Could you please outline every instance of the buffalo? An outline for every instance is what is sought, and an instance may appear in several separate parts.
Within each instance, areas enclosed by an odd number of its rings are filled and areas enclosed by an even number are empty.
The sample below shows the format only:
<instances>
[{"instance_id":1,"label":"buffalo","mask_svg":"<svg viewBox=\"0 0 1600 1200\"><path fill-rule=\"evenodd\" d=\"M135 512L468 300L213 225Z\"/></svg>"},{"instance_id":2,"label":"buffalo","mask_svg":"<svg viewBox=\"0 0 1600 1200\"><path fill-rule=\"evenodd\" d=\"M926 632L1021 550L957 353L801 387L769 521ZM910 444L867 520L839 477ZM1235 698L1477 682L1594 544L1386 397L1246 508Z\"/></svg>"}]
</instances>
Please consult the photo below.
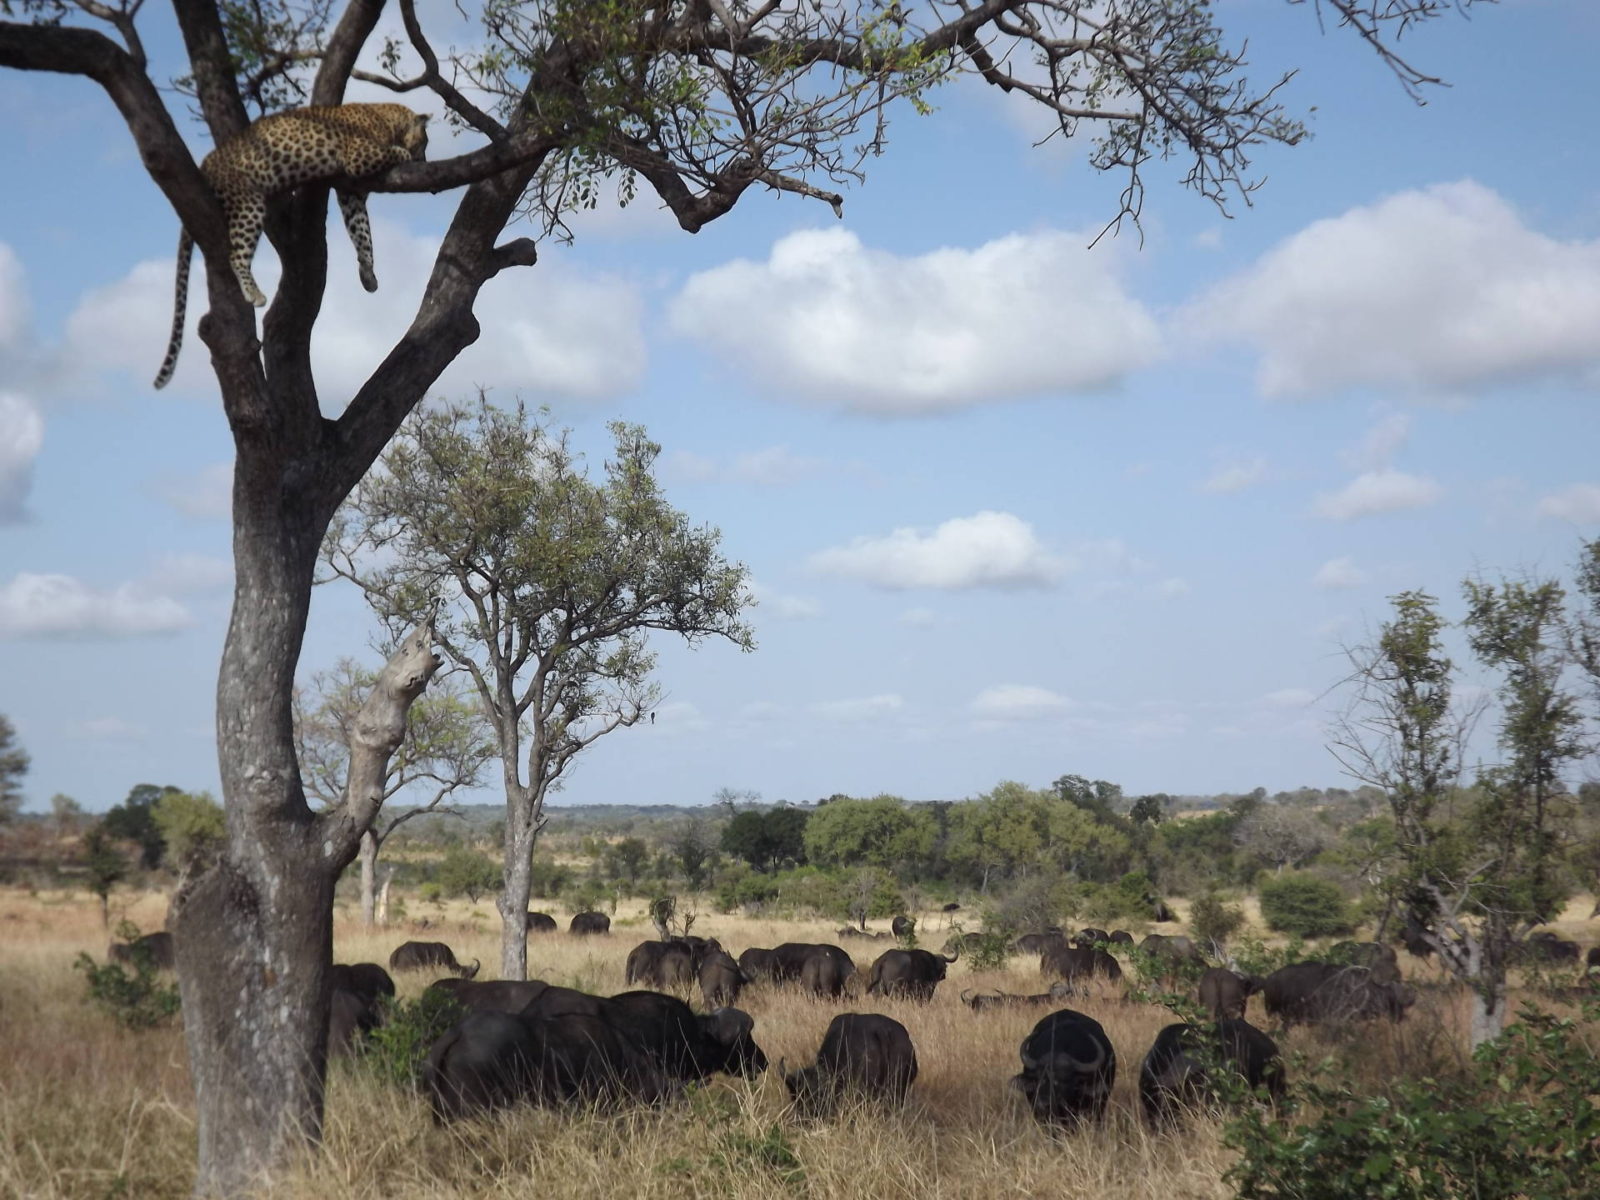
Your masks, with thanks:
<instances>
[{"instance_id":1,"label":"buffalo","mask_svg":"<svg viewBox=\"0 0 1600 1200\"><path fill-rule=\"evenodd\" d=\"M1152 1126L1174 1123L1179 1109L1215 1101L1214 1067L1229 1066L1251 1090L1264 1088L1275 1103L1283 1098L1284 1072L1276 1043L1267 1035L1242 1019L1225 1019L1210 1027L1175 1023L1162 1029L1142 1063L1138 1090L1145 1117Z\"/></svg>"},{"instance_id":2,"label":"buffalo","mask_svg":"<svg viewBox=\"0 0 1600 1200\"><path fill-rule=\"evenodd\" d=\"M569 923L569 933L576 936L607 935L610 931L610 917L602 913L591 911L576 913Z\"/></svg>"},{"instance_id":3,"label":"buffalo","mask_svg":"<svg viewBox=\"0 0 1600 1200\"><path fill-rule=\"evenodd\" d=\"M1600 946L1596 946L1589 949L1585 957L1585 967L1587 972L1592 974L1600 971Z\"/></svg>"},{"instance_id":4,"label":"buffalo","mask_svg":"<svg viewBox=\"0 0 1600 1200\"><path fill-rule=\"evenodd\" d=\"M945 978L948 964L956 962L958 955L944 956L920 949L896 949L886 951L875 960L871 967L868 995L900 996L923 1001L931 1000L937 984Z\"/></svg>"},{"instance_id":5,"label":"buffalo","mask_svg":"<svg viewBox=\"0 0 1600 1200\"><path fill-rule=\"evenodd\" d=\"M1056 975L1071 984L1098 975L1112 981L1119 981L1124 973L1116 959L1103 949L1072 946L1063 941L1048 943L1040 957L1040 969L1043 976Z\"/></svg>"},{"instance_id":6,"label":"buffalo","mask_svg":"<svg viewBox=\"0 0 1600 1200\"><path fill-rule=\"evenodd\" d=\"M894 938L904 941L910 939L914 934L916 926L916 920L902 914L894 917L891 922L891 930Z\"/></svg>"},{"instance_id":7,"label":"buffalo","mask_svg":"<svg viewBox=\"0 0 1600 1200\"><path fill-rule=\"evenodd\" d=\"M647 941L635 947L628 956L625 968L625 982L630 985L636 983L663 990L685 990L692 985L695 975L695 957L691 946L677 940Z\"/></svg>"},{"instance_id":8,"label":"buffalo","mask_svg":"<svg viewBox=\"0 0 1600 1200\"><path fill-rule=\"evenodd\" d=\"M815 953L806 958L802 964L799 979L802 990L814 996L824 996L836 998L843 994L849 979L854 973L853 961L848 972L836 956L823 953Z\"/></svg>"},{"instance_id":9,"label":"buffalo","mask_svg":"<svg viewBox=\"0 0 1600 1200\"><path fill-rule=\"evenodd\" d=\"M108 958L112 961L137 967L142 961L157 969L170 970L175 969L175 953L173 936L170 932L160 931L140 936L129 942L113 942L108 949Z\"/></svg>"},{"instance_id":10,"label":"buffalo","mask_svg":"<svg viewBox=\"0 0 1600 1200\"><path fill-rule=\"evenodd\" d=\"M615 1104L631 1100L653 1103L670 1093L671 1087L649 1055L614 1026L601 1018L578 1014L547 1018L479 1011L466 1017L429 1047L421 1078L437 1124L522 1101L547 1105L575 1102Z\"/></svg>"},{"instance_id":11,"label":"buffalo","mask_svg":"<svg viewBox=\"0 0 1600 1200\"><path fill-rule=\"evenodd\" d=\"M700 966L697 977L706 1005L715 1008L734 1003L743 987L752 981L733 958L724 951L718 950L705 957Z\"/></svg>"},{"instance_id":12,"label":"buffalo","mask_svg":"<svg viewBox=\"0 0 1600 1200\"><path fill-rule=\"evenodd\" d=\"M475 981L450 977L441 979L430 984L425 994L448 996L463 1009L469 1011L490 1011L516 1014L522 1012L550 986L540 980L520 981L507 980Z\"/></svg>"},{"instance_id":13,"label":"buffalo","mask_svg":"<svg viewBox=\"0 0 1600 1200\"><path fill-rule=\"evenodd\" d=\"M981 950L986 939L989 935L982 932L954 933L946 940L941 949L944 954L956 954Z\"/></svg>"},{"instance_id":14,"label":"buffalo","mask_svg":"<svg viewBox=\"0 0 1600 1200\"><path fill-rule=\"evenodd\" d=\"M1091 927L1080 930L1071 940L1074 945L1083 948L1103 947L1110 942L1110 936L1107 931Z\"/></svg>"},{"instance_id":15,"label":"buffalo","mask_svg":"<svg viewBox=\"0 0 1600 1200\"><path fill-rule=\"evenodd\" d=\"M1108 941L1113 944L1132 946L1136 943L1132 934L1124 930L1116 930L1111 932Z\"/></svg>"},{"instance_id":16,"label":"buffalo","mask_svg":"<svg viewBox=\"0 0 1600 1200\"><path fill-rule=\"evenodd\" d=\"M1190 938L1180 935L1150 934L1137 947L1148 958L1156 975L1168 984L1183 976L1194 977L1203 972L1208 965L1204 955Z\"/></svg>"},{"instance_id":17,"label":"buffalo","mask_svg":"<svg viewBox=\"0 0 1600 1200\"><path fill-rule=\"evenodd\" d=\"M765 1070L769 1062L753 1038L754 1021L748 1014L736 1008L722 1007L706 1015L696 1015L682 1000L651 991L631 991L610 998L601 1005L600 1016L646 1050L669 1079L700 1080L717 1071L754 1077Z\"/></svg>"},{"instance_id":18,"label":"buffalo","mask_svg":"<svg viewBox=\"0 0 1600 1200\"><path fill-rule=\"evenodd\" d=\"M742 952L737 961L741 972L752 982L776 978L775 951L771 949L751 947Z\"/></svg>"},{"instance_id":19,"label":"buffalo","mask_svg":"<svg viewBox=\"0 0 1600 1200\"><path fill-rule=\"evenodd\" d=\"M365 962L353 964L332 964L329 969L330 986L366 996L376 1004L383 998L391 999L397 994L393 979L380 964Z\"/></svg>"},{"instance_id":20,"label":"buffalo","mask_svg":"<svg viewBox=\"0 0 1600 1200\"><path fill-rule=\"evenodd\" d=\"M839 996L856 970L854 962L842 948L826 944L785 943L771 950L770 977L774 982L799 982L803 989L817 995Z\"/></svg>"},{"instance_id":21,"label":"buffalo","mask_svg":"<svg viewBox=\"0 0 1600 1200\"><path fill-rule=\"evenodd\" d=\"M395 949L389 960L389 968L394 971L436 968L452 971L465 980L474 978L480 969L480 962L475 959L470 969L458 963L450 947L443 942L429 941L407 941Z\"/></svg>"},{"instance_id":22,"label":"buffalo","mask_svg":"<svg viewBox=\"0 0 1600 1200\"><path fill-rule=\"evenodd\" d=\"M892 935L888 933L868 931L851 927L836 929L835 934L842 939L875 940L889 940Z\"/></svg>"},{"instance_id":23,"label":"buffalo","mask_svg":"<svg viewBox=\"0 0 1600 1200\"><path fill-rule=\"evenodd\" d=\"M1378 942L1362 942L1347 941L1333 944L1328 951L1328 961L1344 965L1365 967L1371 972L1373 980L1380 983L1399 983L1401 978L1396 951L1391 947Z\"/></svg>"},{"instance_id":24,"label":"buffalo","mask_svg":"<svg viewBox=\"0 0 1600 1200\"><path fill-rule=\"evenodd\" d=\"M1043 1124L1059 1127L1074 1125L1086 1118L1100 1119L1104 1114L1115 1079L1116 1063L1115 1050L1101 1025L1091 1017L1071 1009L1062 1009L1041 1019L1018 1049L1023 1071L1012 1079L1012 1086L1026 1098L1036 1119Z\"/></svg>"},{"instance_id":25,"label":"buffalo","mask_svg":"<svg viewBox=\"0 0 1600 1200\"><path fill-rule=\"evenodd\" d=\"M530 934L537 933L554 933L558 931L558 925L554 917L549 914L541 912L529 911L526 915L525 931Z\"/></svg>"},{"instance_id":26,"label":"buffalo","mask_svg":"<svg viewBox=\"0 0 1600 1200\"><path fill-rule=\"evenodd\" d=\"M1047 946L1063 941L1064 937L1062 930L1057 926L1049 930L1041 932L1036 931L1022 934L1011 943L1010 949L1013 953L1024 954L1041 954Z\"/></svg>"},{"instance_id":27,"label":"buffalo","mask_svg":"<svg viewBox=\"0 0 1600 1200\"><path fill-rule=\"evenodd\" d=\"M1297 1022L1320 1023L1385 1017L1398 1022L1415 1000L1415 991L1405 984L1377 982L1367 968L1312 961L1293 964L1279 969L1268 976L1262 989L1268 1014L1277 1016L1287 1025Z\"/></svg>"},{"instance_id":28,"label":"buffalo","mask_svg":"<svg viewBox=\"0 0 1600 1200\"><path fill-rule=\"evenodd\" d=\"M1564 939L1549 931L1539 931L1529 935L1518 949L1518 955L1524 962L1554 964L1579 962L1581 950L1577 942Z\"/></svg>"},{"instance_id":29,"label":"buffalo","mask_svg":"<svg viewBox=\"0 0 1600 1200\"><path fill-rule=\"evenodd\" d=\"M880 1101L902 1104L918 1072L915 1050L908 1031L900 1022L879 1014L844 1013L835 1017L829 1024L814 1065L791 1072L780 1070L794 1105L802 1116L821 1116L831 1113L842 1103Z\"/></svg>"},{"instance_id":30,"label":"buffalo","mask_svg":"<svg viewBox=\"0 0 1600 1200\"><path fill-rule=\"evenodd\" d=\"M364 993L352 991L341 987L334 987L330 992L328 1023L328 1052L332 1057L355 1052L358 1041L382 1022L382 1009L379 1001Z\"/></svg>"},{"instance_id":31,"label":"buffalo","mask_svg":"<svg viewBox=\"0 0 1600 1200\"><path fill-rule=\"evenodd\" d=\"M976 1013L998 1008L1046 1007L1064 1001L1073 995L1074 991L1071 985L1063 981L1055 981L1046 993L1029 995L999 992L987 993L975 993L969 989L961 994L962 1001Z\"/></svg>"},{"instance_id":32,"label":"buffalo","mask_svg":"<svg viewBox=\"0 0 1600 1200\"><path fill-rule=\"evenodd\" d=\"M1211 967L1201 976L1198 987L1199 1004L1210 1013L1214 1019L1242 1019L1246 1011L1248 997L1261 989L1264 982L1260 977L1241 974L1224 967Z\"/></svg>"}]
</instances>

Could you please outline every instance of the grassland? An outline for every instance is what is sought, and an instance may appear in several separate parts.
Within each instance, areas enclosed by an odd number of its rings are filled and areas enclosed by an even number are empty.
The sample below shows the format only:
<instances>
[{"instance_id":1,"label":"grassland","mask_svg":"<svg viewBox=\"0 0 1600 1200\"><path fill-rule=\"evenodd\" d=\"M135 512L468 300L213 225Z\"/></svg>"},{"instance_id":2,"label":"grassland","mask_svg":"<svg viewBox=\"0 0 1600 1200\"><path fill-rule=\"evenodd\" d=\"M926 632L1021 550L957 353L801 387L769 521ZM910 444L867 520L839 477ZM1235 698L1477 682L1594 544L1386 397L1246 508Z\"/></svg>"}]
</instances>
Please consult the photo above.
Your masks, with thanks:
<instances>
[{"instance_id":1,"label":"grassland","mask_svg":"<svg viewBox=\"0 0 1600 1200\"><path fill-rule=\"evenodd\" d=\"M1180 1135L1149 1135L1136 1119L1137 1063L1171 1013L1107 992L1075 1005L1102 1021L1117 1048L1119 1067L1111 1118L1104 1127L1057 1140L1045 1135L1013 1100L1006 1082L1017 1069L1017 1046L1039 1013L971 1013L958 999L964 987L1041 991L1036 964L1018 957L1003 971L976 974L960 963L928 1006L858 997L837 1006L758 988L740 1002L757 1018L757 1039L774 1062L809 1063L831 1016L845 1010L885 1011L909 1027L922 1069L905 1112L861 1111L831 1122L804 1125L791 1119L776 1071L755 1082L721 1079L676 1106L616 1116L525 1110L448 1130L434 1128L421 1101L347 1063L336 1064L330 1083L325 1147L270 1190L271 1196L333 1198L472 1197L563 1198L834 1197L1116 1197L1120 1200L1181 1200L1224 1197L1230 1156L1217 1123L1200 1119ZM192 1179L194 1116L180 1029L128 1033L87 1003L73 960L82 950L103 958L106 940L95 901L83 894L0 891L0 1197L183 1197ZM1326 1041L1300 1030L1281 1041L1286 1051L1339 1078L1377 1087L1396 1074L1444 1069L1461 1060L1466 1013L1458 993L1426 986L1420 1006L1401 1027L1366 1026L1356 1035ZM623 961L630 947L652 934L639 913L622 913L611 938L580 940L561 934L531 939L530 970L541 979L607 992L623 988ZM694 929L733 948L832 938L828 924L707 916ZM431 932L494 975L499 933L487 905L450 908ZM335 928L339 961L384 961L409 929L367 932L347 913ZM166 899L154 894L125 900L125 914L147 930L161 927ZM1568 909L1564 935L1590 941L1581 919L1592 901L1585 899ZM849 948L863 966L883 946L858 942ZM924 945L940 941L939 918L927 917ZM401 978L402 994L415 995L429 978Z\"/></svg>"}]
</instances>

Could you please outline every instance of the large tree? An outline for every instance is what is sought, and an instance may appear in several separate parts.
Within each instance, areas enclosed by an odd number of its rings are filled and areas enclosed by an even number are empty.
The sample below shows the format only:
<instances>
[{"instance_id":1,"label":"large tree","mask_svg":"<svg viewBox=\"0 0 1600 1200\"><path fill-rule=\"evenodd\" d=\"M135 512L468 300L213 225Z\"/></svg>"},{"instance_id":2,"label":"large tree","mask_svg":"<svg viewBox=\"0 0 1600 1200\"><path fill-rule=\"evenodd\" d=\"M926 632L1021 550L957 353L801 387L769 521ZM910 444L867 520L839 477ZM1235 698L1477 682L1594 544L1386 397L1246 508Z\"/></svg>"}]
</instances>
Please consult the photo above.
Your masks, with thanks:
<instances>
[{"instance_id":1,"label":"large tree","mask_svg":"<svg viewBox=\"0 0 1600 1200\"><path fill-rule=\"evenodd\" d=\"M958 72L1030 98L1057 117L1064 135L1097 128L1092 165L1125 172L1124 212L1139 212L1142 168L1154 158L1180 157L1190 186L1220 202L1254 187L1249 156L1260 143L1298 141L1304 130L1274 99L1281 76L1254 87L1208 6L1195 0L931 0L910 10L896 0L615 0L546 0L484 6L483 45L440 60L412 0L400 0L401 45L370 47L386 2L172 0L186 58L176 88L153 76L141 32L143 0L0 0L0 67L78 75L101 87L126 123L145 167L205 256L208 312L199 324L236 446L233 492L235 599L219 672L217 726L228 841L215 867L177 899L174 918L185 1027L198 1100L199 1193L237 1193L287 1164L321 1133L332 888L378 809L381 766L434 662L422 628L379 683L385 712L363 744L364 771L379 771L344 804L318 814L307 802L294 752L290 703L319 547L331 516L442 372L480 335L474 309L482 285L502 271L535 263L535 243L503 232L518 215L584 202L608 172L643 180L691 233L729 211L755 184L840 202L832 186L861 176L861 163L885 146L887 112ZM266 227L284 269L260 327L231 270L225 213L183 140L174 113L192 100L216 143L242 134L254 113L300 101L340 104L359 65L393 91L429 90L482 144L440 161L412 162L346 185L381 192L461 192L411 325L352 395L319 395L309 350L326 288L328 186L320 182L271 199ZM1462 7L1468 0L1325 0L1321 5L1382 53L1409 87L1426 79L1392 54L1389 40L1415 22ZM78 178L35 186L82 187Z\"/></svg>"},{"instance_id":2,"label":"large tree","mask_svg":"<svg viewBox=\"0 0 1600 1200\"><path fill-rule=\"evenodd\" d=\"M752 638L739 613L749 599L744 568L721 558L717 530L695 527L664 499L653 472L659 449L635 426L613 423L614 451L601 479L590 480L562 434L519 407L504 411L481 399L472 404L446 404L419 409L334 521L324 555L332 571L359 584L380 618L393 627L406 627L437 602L445 601L436 623L438 644L471 681L497 747L505 798L501 978L522 980L526 972L526 913L531 891L531 864L546 797L593 742L646 716L659 700L647 638L651 630L677 634L692 643L717 635L749 648Z\"/></svg>"},{"instance_id":3,"label":"large tree","mask_svg":"<svg viewBox=\"0 0 1600 1200\"><path fill-rule=\"evenodd\" d=\"M0 825L12 821L20 811L22 799L21 782L30 767L30 756L17 742L14 726L6 715L0 714Z\"/></svg>"}]
</instances>

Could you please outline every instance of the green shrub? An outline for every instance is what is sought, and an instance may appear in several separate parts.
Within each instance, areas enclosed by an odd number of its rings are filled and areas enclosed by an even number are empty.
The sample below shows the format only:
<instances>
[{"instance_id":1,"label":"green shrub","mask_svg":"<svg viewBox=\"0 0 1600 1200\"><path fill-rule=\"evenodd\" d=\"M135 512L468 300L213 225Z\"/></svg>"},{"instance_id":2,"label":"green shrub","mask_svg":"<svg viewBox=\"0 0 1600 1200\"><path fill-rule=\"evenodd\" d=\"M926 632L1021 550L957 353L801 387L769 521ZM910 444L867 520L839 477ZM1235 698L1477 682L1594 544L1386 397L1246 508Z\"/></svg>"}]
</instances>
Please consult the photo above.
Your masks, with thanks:
<instances>
[{"instance_id":1,"label":"green shrub","mask_svg":"<svg viewBox=\"0 0 1600 1200\"><path fill-rule=\"evenodd\" d=\"M150 1028L166 1023L180 1011L179 987L161 979L152 956L145 948L135 946L131 972L118 963L99 964L86 953L80 954L73 965L84 972L89 999L125 1028L134 1029ZM117 929L118 937L132 944L140 935L140 930L129 922L122 922Z\"/></svg>"},{"instance_id":2,"label":"green shrub","mask_svg":"<svg viewBox=\"0 0 1600 1200\"><path fill-rule=\"evenodd\" d=\"M1262 881L1259 887L1259 900L1263 917L1269 928L1301 937L1342 936L1353 931L1355 924L1343 894L1335 884L1313 875L1292 873Z\"/></svg>"},{"instance_id":3,"label":"green shrub","mask_svg":"<svg viewBox=\"0 0 1600 1200\"><path fill-rule=\"evenodd\" d=\"M385 999L382 1022L366 1036L364 1050L359 1059L360 1067L388 1083L408 1087L416 1083L427 1049L464 1014L454 997L440 991L425 990L416 1000Z\"/></svg>"},{"instance_id":4,"label":"green shrub","mask_svg":"<svg viewBox=\"0 0 1600 1200\"><path fill-rule=\"evenodd\" d=\"M1308 1084L1296 1090L1307 1120L1293 1124L1248 1108L1230 1123L1225 1140L1242 1155L1228 1176L1241 1200L1346 1200L1350 1197L1392 1197L1414 1200L1469 1196L1479 1200L1590 1200L1600 1193L1600 1080L1593 1029L1600 1016L1600 997L1586 1002L1583 1023L1526 1010L1500 1037L1480 1047L1468 1069L1458 1076L1397 1080L1382 1095L1359 1096L1344 1088Z\"/></svg>"},{"instance_id":5,"label":"green shrub","mask_svg":"<svg viewBox=\"0 0 1600 1200\"><path fill-rule=\"evenodd\" d=\"M1225 903L1212 892L1195 899L1191 907L1189 923L1194 936L1203 943L1222 945L1245 924L1245 915L1242 909Z\"/></svg>"}]
</instances>

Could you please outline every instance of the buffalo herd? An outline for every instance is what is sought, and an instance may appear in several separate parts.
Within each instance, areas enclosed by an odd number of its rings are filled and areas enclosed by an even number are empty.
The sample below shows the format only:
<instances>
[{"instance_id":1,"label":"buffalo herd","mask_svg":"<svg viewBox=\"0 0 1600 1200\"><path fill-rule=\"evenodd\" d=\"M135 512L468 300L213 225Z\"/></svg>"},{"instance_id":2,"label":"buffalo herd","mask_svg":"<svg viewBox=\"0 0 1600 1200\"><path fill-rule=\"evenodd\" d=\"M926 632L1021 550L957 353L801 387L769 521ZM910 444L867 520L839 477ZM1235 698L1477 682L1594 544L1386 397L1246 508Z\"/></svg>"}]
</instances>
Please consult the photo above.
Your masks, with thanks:
<instances>
[{"instance_id":1,"label":"buffalo herd","mask_svg":"<svg viewBox=\"0 0 1600 1200\"><path fill-rule=\"evenodd\" d=\"M885 949L863 973L840 946L812 942L748 948L735 959L716 939L685 936L642 942L627 957L623 982L633 989L609 997L538 981L479 981L443 942L405 942L390 956L389 969L446 972L424 991L455 1022L428 1047L421 1068L421 1084L437 1124L519 1104L542 1106L659 1104L681 1094L685 1085L718 1073L756 1077L769 1067L750 1014L735 1006L743 989L758 983L828 1000L858 993L927 1003L970 940L958 934L941 954L913 948ZM1320 960L1292 963L1262 977L1211 963L1189 938L1152 935L1137 945L1122 931L1052 929L1016 938L1012 950L1038 954L1041 975L1054 981L1040 994L964 991L960 999L975 1013L1018 1008L1048 1009L1019 1046L1020 1067L1010 1084L1041 1125L1060 1132L1103 1117L1116 1080L1118 1053L1102 1024L1063 1004L1094 985L1120 987L1124 971L1110 950L1133 950L1147 977L1164 988L1183 987L1196 1004L1194 1020L1164 1026L1140 1062L1136 1089L1143 1116L1153 1129L1174 1127L1188 1110L1251 1098L1275 1104L1285 1092L1284 1064L1274 1039L1244 1018L1255 994L1278 1027L1403 1019L1418 995L1402 978L1394 949L1377 943L1339 943ZM908 1027L885 1014L845 1012L832 1018L811 1066L778 1069L797 1115L819 1119L864 1102L902 1104L918 1075L918 1056ZM351 1054L383 1020L396 991L391 974L375 962L332 966L328 1027L330 1053ZM113 953L126 961L141 955L171 966L171 936L151 935ZM1557 939L1528 939L1523 954L1537 961L1573 962L1579 955ZM575 920L573 933L607 932L598 922ZM697 988L706 1010L696 1013L686 999ZM1600 947L1586 962L1600 967Z\"/></svg>"}]
</instances>

